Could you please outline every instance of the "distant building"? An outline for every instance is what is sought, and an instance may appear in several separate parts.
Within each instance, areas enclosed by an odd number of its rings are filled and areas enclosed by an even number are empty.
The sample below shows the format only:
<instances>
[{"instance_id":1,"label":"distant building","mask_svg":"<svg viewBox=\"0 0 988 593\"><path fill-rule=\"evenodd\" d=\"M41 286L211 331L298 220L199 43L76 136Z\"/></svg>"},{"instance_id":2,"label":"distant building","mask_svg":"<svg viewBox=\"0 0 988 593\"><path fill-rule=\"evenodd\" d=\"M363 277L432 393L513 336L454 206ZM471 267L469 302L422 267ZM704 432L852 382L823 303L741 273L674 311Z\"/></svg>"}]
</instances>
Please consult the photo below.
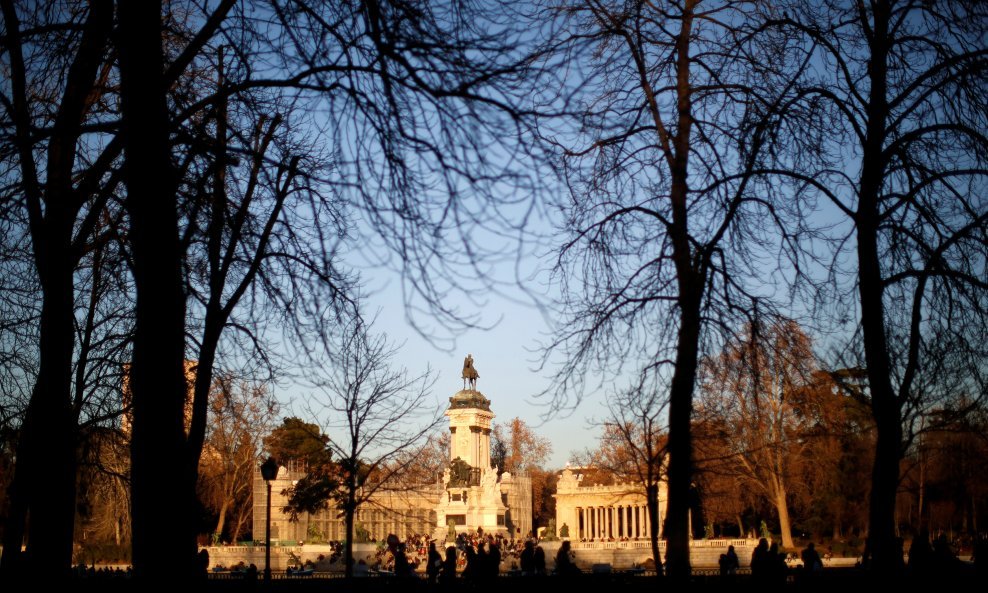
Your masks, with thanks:
<instances>
[{"instance_id":1,"label":"distant building","mask_svg":"<svg viewBox=\"0 0 988 593\"><path fill-rule=\"evenodd\" d=\"M567 468L562 471L557 483L556 500L556 529L559 534L565 525L568 538L577 541L608 541L644 539L651 538L645 492L642 485L635 483L621 483L610 485L582 485L583 475L580 468ZM658 522L661 538L662 514L667 498L665 481L659 483L659 514Z\"/></svg>"},{"instance_id":2,"label":"distant building","mask_svg":"<svg viewBox=\"0 0 988 593\"><path fill-rule=\"evenodd\" d=\"M403 539L413 534L430 535L441 540L448 535L450 523L458 533L478 531L518 538L526 536L532 529L532 486L530 477L505 472L498 476L497 469L490 465L490 438L492 414L489 400L474 388L460 391L450 398L450 405L445 414L450 418L450 463L439 482L421 485L393 484L382 487L357 509L355 524L368 532L371 539L382 542L391 532ZM295 523L282 510L287 502L287 492L305 473L283 466L272 484L271 540L276 542L339 541L345 539L345 525L339 511L331 508L314 514L302 514ZM256 471L253 489L253 531L255 539L263 539L266 513L265 482ZM476 386L476 375L470 385Z\"/></svg>"},{"instance_id":3,"label":"distant building","mask_svg":"<svg viewBox=\"0 0 988 593\"><path fill-rule=\"evenodd\" d=\"M431 534L436 523L435 505L439 497L440 487L438 483L411 490L401 489L381 489L357 509L354 526L367 530L373 540L382 541L392 532L405 540L410 534ZM297 481L305 476L305 472L281 466L276 479L272 481L272 506L271 541L285 543L341 541L345 540L345 526L343 518L337 509L330 508L314 514L302 513L296 522L290 521L290 516L282 511L288 500L287 492ZM258 470L254 475L253 494L253 533L256 540L264 538L266 507L266 486Z\"/></svg>"}]
</instances>

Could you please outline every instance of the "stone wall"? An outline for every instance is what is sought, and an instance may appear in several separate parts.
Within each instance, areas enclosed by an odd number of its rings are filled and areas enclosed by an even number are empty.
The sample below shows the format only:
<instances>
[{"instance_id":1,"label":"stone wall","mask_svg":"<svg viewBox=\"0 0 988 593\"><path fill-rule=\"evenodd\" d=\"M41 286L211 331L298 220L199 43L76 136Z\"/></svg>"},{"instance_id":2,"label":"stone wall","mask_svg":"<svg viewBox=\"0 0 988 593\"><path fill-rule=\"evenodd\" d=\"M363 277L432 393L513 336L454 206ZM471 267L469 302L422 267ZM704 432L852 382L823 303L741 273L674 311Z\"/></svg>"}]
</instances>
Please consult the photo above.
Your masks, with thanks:
<instances>
[{"instance_id":1,"label":"stone wall","mask_svg":"<svg viewBox=\"0 0 988 593\"><path fill-rule=\"evenodd\" d=\"M277 572L285 570L296 561L303 563L311 561L316 565L316 570L330 570L328 559L332 556L332 549L330 545L307 544L300 546L291 546L271 545L271 570ZM210 557L209 569L219 566L230 568L242 562L246 565L253 563L260 570L264 568L265 554L265 546L214 546L206 547ZM353 547L355 561L358 562L363 559L368 565L373 564L379 544L373 543L355 543Z\"/></svg>"},{"instance_id":2,"label":"stone wall","mask_svg":"<svg viewBox=\"0 0 988 593\"><path fill-rule=\"evenodd\" d=\"M622 542L571 542L571 548L574 553L576 563L581 569L588 570L595 564L608 564L617 570L640 566L652 557L650 542L642 540ZM733 539L710 539L691 541L691 561L694 568L717 568L720 554L726 552L728 545L734 545L742 567L748 567L757 540ZM301 546L271 546L271 571L284 571L295 558L304 563L311 560L318 570L329 570L328 559L332 553L330 546L309 544ZM206 548L210 555L210 568L217 566L232 567L241 562L255 564L259 569L263 569L265 551L263 546L222 546ZM362 559L369 565L373 564L379 544L354 544L354 557L358 563ZM556 554L562 541L551 541L542 541L539 545L544 549L548 570L554 569ZM660 548L664 554L665 542L660 540ZM502 570L507 570L507 566L502 566Z\"/></svg>"},{"instance_id":3,"label":"stone wall","mask_svg":"<svg viewBox=\"0 0 988 593\"><path fill-rule=\"evenodd\" d=\"M593 564L609 564L616 569L624 569L639 565L653 557L650 541L644 540L635 540L620 542L571 542L571 547L575 555L577 565L584 569L590 569ZM694 568L718 568L720 555L726 552L729 545L733 545L740 561L741 566L749 566L751 554L757 544L757 540L741 539L711 539L709 540L695 540L690 543L691 563ZM559 546L559 542L543 542L542 546L546 553L547 561L551 558L546 544L554 543L551 559L554 559L555 553ZM660 540L660 554L665 555L665 542Z\"/></svg>"}]
</instances>

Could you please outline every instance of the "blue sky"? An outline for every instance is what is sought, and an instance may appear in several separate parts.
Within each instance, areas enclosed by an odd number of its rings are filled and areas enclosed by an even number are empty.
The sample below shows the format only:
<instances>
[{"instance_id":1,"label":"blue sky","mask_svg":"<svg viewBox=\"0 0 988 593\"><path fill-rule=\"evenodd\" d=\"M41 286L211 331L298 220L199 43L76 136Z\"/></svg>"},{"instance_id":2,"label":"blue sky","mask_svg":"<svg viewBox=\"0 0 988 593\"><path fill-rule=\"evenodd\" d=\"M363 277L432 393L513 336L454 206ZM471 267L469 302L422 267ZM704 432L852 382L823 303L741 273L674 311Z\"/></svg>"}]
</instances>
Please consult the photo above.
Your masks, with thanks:
<instances>
[{"instance_id":1,"label":"blue sky","mask_svg":"<svg viewBox=\"0 0 988 593\"><path fill-rule=\"evenodd\" d=\"M433 392L436 398L444 402L462 387L461 371L464 356L471 353L480 376L477 387L491 401L496 423L519 417L540 434L549 438L554 446L548 466L563 467L573 452L596 446L598 431L588 423L592 417L606 415L601 394L585 394L585 399L576 410L565 417L558 415L544 420L546 400L535 397L550 385L547 373L535 370L539 357L538 346L549 334L549 322L534 305L522 303L522 294L488 295L482 312L486 321L496 322L492 328L469 330L455 338L455 343L432 344L413 329L407 320L397 279L389 277L389 272L378 269L367 276L370 293L367 303L367 312L379 311L374 330L385 333L398 344L403 343L395 362L415 374L431 365L438 375ZM464 296L463 307L474 306Z\"/></svg>"}]
</instances>

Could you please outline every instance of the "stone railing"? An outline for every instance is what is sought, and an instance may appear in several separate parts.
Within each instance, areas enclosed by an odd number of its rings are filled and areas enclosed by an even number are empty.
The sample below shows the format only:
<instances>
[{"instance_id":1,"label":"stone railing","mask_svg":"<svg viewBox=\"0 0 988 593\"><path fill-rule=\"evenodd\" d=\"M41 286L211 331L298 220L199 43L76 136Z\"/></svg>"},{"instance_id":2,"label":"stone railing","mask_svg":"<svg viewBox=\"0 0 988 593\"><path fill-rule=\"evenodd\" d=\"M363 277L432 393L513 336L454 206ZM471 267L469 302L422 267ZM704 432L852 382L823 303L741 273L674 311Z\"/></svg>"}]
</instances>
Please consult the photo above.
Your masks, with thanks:
<instances>
[{"instance_id":1,"label":"stone railing","mask_svg":"<svg viewBox=\"0 0 988 593\"><path fill-rule=\"evenodd\" d=\"M625 541L606 541L584 542L570 540L572 549L639 549L652 547L649 539L636 539ZM732 544L736 549L742 548L753 548L757 546L758 540L744 539L706 539L702 540L690 540L690 548L710 548L725 549ZM659 539L659 546L664 549L666 545L665 539Z\"/></svg>"},{"instance_id":2,"label":"stone railing","mask_svg":"<svg viewBox=\"0 0 988 593\"><path fill-rule=\"evenodd\" d=\"M571 540L571 549L578 549L588 550L599 549L643 549L651 547L651 542L647 540L615 541L616 542L579 542ZM660 540L659 545L664 548L665 542Z\"/></svg>"}]
</instances>

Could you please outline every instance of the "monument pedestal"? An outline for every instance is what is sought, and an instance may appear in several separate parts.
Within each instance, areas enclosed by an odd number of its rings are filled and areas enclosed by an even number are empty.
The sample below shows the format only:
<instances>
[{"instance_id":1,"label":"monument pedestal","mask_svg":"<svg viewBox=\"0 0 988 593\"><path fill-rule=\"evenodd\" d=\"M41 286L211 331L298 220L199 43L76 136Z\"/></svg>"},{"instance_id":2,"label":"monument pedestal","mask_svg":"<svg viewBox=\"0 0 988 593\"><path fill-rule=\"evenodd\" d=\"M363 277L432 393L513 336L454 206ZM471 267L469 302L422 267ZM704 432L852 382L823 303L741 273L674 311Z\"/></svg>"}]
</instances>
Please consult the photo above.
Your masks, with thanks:
<instances>
[{"instance_id":1,"label":"monument pedestal","mask_svg":"<svg viewBox=\"0 0 988 593\"><path fill-rule=\"evenodd\" d=\"M502 501L496 468L474 468L469 474L466 483L454 476L447 481L445 492L436 509L438 524L435 534L437 540L448 536L451 522L457 534L467 532L476 534L477 528L482 529L485 534L495 534L508 535L505 519L507 508ZM456 459L452 465L456 468Z\"/></svg>"}]
</instances>

